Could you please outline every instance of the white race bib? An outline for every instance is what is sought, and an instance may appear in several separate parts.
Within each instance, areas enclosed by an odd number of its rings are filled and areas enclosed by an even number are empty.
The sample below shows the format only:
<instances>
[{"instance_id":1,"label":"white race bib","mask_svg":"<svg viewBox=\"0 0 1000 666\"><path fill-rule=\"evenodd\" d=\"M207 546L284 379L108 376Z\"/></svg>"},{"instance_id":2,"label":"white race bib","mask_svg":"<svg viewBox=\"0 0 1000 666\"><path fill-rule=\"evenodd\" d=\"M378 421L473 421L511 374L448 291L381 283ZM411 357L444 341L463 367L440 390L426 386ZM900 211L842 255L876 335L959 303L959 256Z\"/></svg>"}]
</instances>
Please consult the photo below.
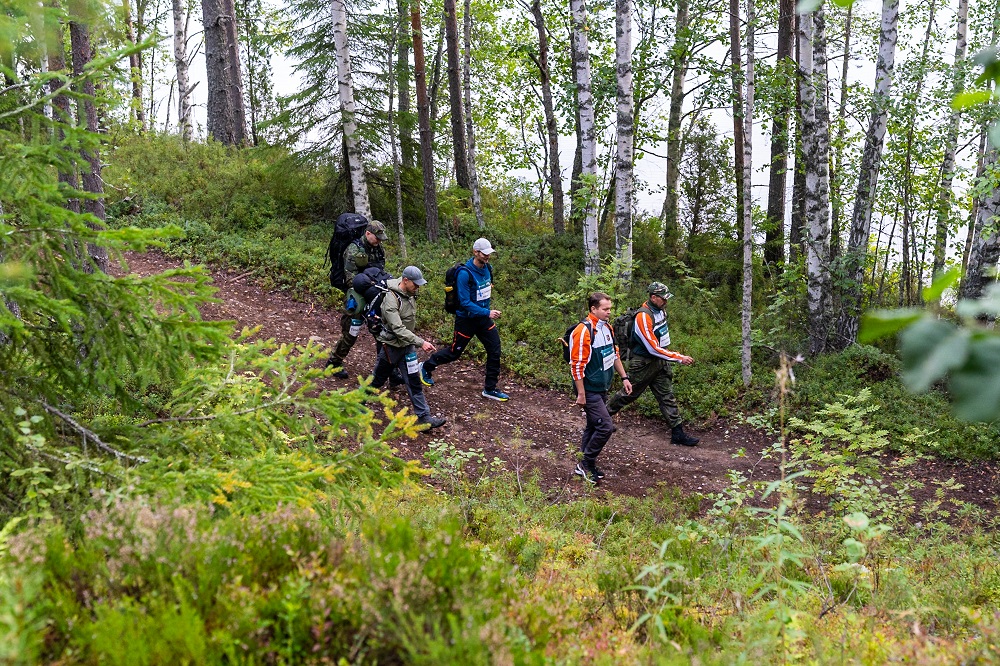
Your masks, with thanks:
<instances>
[{"instance_id":1,"label":"white race bib","mask_svg":"<svg viewBox=\"0 0 1000 666\"><path fill-rule=\"evenodd\" d=\"M660 337L659 342L659 347L665 348L669 346L671 340L670 335L668 330Z\"/></svg>"},{"instance_id":2,"label":"white race bib","mask_svg":"<svg viewBox=\"0 0 1000 666\"><path fill-rule=\"evenodd\" d=\"M407 373L411 375L417 373L419 365L416 353L411 353L406 355L406 363Z\"/></svg>"},{"instance_id":3,"label":"white race bib","mask_svg":"<svg viewBox=\"0 0 1000 666\"><path fill-rule=\"evenodd\" d=\"M349 334L356 337L360 331L363 322L360 320L353 320L349 329Z\"/></svg>"},{"instance_id":4,"label":"white race bib","mask_svg":"<svg viewBox=\"0 0 1000 666\"><path fill-rule=\"evenodd\" d=\"M484 287L478 287L476 294L476 301L483 301L491 298L492 286L492 282Z\"/></svg>"},{"instance_id":5,"label":"white race bib","mask_svg":"<svg viewBox=\"0 0 1000 666\"><path fill-rule=\"evenodd\" d=\"M614 367L615 362L618 358L616 353L612 352L603 357L603 370L607 371L608 370Z\"/></svg>"}]
</instances>

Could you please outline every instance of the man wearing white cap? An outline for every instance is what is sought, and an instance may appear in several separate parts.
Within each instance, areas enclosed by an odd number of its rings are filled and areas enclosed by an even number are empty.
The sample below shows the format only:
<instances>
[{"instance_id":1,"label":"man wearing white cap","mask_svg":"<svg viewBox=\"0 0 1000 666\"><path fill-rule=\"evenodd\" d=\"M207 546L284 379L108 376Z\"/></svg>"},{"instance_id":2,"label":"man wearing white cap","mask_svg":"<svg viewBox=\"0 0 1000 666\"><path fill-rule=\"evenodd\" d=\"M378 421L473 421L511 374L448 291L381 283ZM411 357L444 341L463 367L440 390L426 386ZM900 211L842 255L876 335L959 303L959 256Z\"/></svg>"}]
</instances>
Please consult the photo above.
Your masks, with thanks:
<instances>
[{"instance_id":1,"label":"man wearing white cap","mask_svg":"<svg viewBox=\"0 0 1000 666\"><path fill-rule=\"evenodd\" d=\"M427 386L435 385L432 375L437 366L455 361L460 357L473 337L477 337L482 343L487 354L485 384L482 397L499 401L508 401L509 395L497 389L500 367L501 343L496 321L502 313L498 310L491 309L492 273L489 263L494 250L489 240L480 237L473 245L473 256L461 267L456 278L457 303L453 342L449 347L436 352L420 366L420 380Z\"/></svg>"}]
</instances>

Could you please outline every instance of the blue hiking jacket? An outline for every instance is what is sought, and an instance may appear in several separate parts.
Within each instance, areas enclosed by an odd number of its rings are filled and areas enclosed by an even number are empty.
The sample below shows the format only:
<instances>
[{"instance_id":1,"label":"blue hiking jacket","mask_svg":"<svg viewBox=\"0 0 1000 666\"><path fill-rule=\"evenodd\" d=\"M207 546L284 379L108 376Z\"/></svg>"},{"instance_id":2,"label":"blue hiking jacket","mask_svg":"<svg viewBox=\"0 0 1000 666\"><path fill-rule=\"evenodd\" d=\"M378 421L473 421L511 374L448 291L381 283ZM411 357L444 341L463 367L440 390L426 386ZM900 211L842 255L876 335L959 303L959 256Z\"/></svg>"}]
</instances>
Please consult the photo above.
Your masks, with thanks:
<instances>
[{"instance_id":1,"label":"blue hiking jacket","mask_svg":"<svg viewBox=\"0 0 1000 666\"><path fill-rule=\"evenodd\" d=\"M484 316L488 317L490 313L491 296L484 298L478 298L486 289L491 295L492 283L491 269L488 264L480 270L475 264L471 257L464 265L468 272L464 270L460 273L456 282L459 307L456 313L456 317L467 317L471 318Z\"/></svg>"}]
</instances>

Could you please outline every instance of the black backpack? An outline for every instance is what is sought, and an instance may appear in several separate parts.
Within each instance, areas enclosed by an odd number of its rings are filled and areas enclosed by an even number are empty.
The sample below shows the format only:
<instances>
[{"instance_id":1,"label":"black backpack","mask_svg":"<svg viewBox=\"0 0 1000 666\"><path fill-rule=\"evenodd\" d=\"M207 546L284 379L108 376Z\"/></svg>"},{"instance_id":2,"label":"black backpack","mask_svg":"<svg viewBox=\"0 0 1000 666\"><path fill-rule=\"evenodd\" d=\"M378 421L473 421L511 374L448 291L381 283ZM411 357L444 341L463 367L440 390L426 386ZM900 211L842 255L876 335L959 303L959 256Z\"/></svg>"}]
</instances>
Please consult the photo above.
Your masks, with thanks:
<instances>
[{"instance_id":1,"label":"black backpack","mask_svg":"<svg viewBox=\"0 0 1000 666\"><path fill-rule=\"evenodd\" d=\"M368 303L372 302L380 292L385 290L388 280L393 279L393 276L381 268L374 266L365 269L356 275L353 280L351 286L356 293L357 293Z\"/></svg>"},{"instance_id":2,"label":"black backpack","mask_svg":"<svg viewBox=\"0 0 1000 666\"><path fill-rule=\"evenodd\" d=\"M459 302L457 290L457 282L459 274L464 270L469 273L469 278L473 280L473 274L469 271L465 262L460 262L453 265L445 274L444 287L445 291L444 308L447 313L456 314L459 308ZM491 265L486 265L491 282L493 278Z\"/></svg>"},{"instance_id":3,"label":"black backpack","mask_svg":"<svg viewBox=\"0 0 1000 666\"><path fill-rule=\"evenodd\" d=\"M363 312L363 317L367 327L372 336L376 338L384 331L383 319L381 310L384 299L389 290L386 286L375 284L370 291L378 290L373 299L369 300Z\"/></svg>"},{"instance_id":4,"label":"black backpack","mask_svg":"<svg viewBox=\"0 0 1000 666\"><path fill-rule=\"evenodd\" d=\"M593 341L593 334L594 332L589 320L585 319L580 322L569 327L560 339L563 347L563 358L565 363L570 363L571 359L570 350L570 339L572 332L576 329L579 324L584 324Z\"/></svg>"},{"instance_id":5,"label":"black backpack","mask_svg":"<svg viewBox=\"0 0 1000 666\"><path fill-rule=\"evenodd\" d=\"M627 362L632 356L632 343L636 316L643 307L629 308L626 312L614 318L612 325L613 332L616 339L623 341L619 350L619 357L623 363Z\"/></svg>"},{"instance_id":6,"label":"black backpack","mask_svg":"<svg viewBox=\"0 0 1000 666\"><path fill-rule=\"evenodd\" d=\"M369 222L365 216L353 213L344 213L338 217L324 260L324 267L329 260L330 266L330 284L334 287L345 293L350 286L346 282L346 278L344 270L344 252L349 244L363 236Z\"/></svg>"}]
</instances>

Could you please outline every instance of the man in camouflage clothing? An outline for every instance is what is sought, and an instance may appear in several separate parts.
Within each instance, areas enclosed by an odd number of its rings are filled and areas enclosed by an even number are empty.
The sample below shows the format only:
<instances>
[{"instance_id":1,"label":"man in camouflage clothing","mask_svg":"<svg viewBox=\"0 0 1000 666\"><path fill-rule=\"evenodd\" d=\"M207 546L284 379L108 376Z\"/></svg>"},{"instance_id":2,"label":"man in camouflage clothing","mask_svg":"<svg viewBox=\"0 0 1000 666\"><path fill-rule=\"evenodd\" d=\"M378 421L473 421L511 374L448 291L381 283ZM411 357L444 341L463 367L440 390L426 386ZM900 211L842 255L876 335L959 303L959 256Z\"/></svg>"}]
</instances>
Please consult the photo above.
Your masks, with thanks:
<instances>
[{"instance_id":1,"label":"man in camouflage clothing","mask_svg":"<svg viewBox=\"0 0 1000 666\"><path fill-rule=\"evenodd\" d=\"M352 242L344 251L344 268L346 284L350 285L357 274L369 267L377 267L384 270L386 261L385 252L380 243L388 239L384 224L374 219L368 225L362 237ZM339 378L349 378L349 373L343 367L344 361L357 340L357 335L351 333L353 315L345 311L341 319L341 337L327 363L328 367L341 367L333 376Z\"/></svg>"},{"instance_id":2,"label":"man in camouflage clothing","mask_svg":"<svg viewBox=\"0 0 1000 666\"><path fill-rule=\"evenodd\" d=\"M613 415L640 397L648 387L657 401L661 414L671 428L672 443L681 446L696 446L700 440L683 431L683 424L673 391L673 364L689 365L695 362L693 358L668 349L671 340L665 312L667 300L672 296L666 285L660 282L653 282L647 287L648 299L639 309L635 316L632 339L619 342L630 346L632 355L627 372L632 382L631 391L619 390L607 403L608 413Z\"/></svg>"}]
</instances>

